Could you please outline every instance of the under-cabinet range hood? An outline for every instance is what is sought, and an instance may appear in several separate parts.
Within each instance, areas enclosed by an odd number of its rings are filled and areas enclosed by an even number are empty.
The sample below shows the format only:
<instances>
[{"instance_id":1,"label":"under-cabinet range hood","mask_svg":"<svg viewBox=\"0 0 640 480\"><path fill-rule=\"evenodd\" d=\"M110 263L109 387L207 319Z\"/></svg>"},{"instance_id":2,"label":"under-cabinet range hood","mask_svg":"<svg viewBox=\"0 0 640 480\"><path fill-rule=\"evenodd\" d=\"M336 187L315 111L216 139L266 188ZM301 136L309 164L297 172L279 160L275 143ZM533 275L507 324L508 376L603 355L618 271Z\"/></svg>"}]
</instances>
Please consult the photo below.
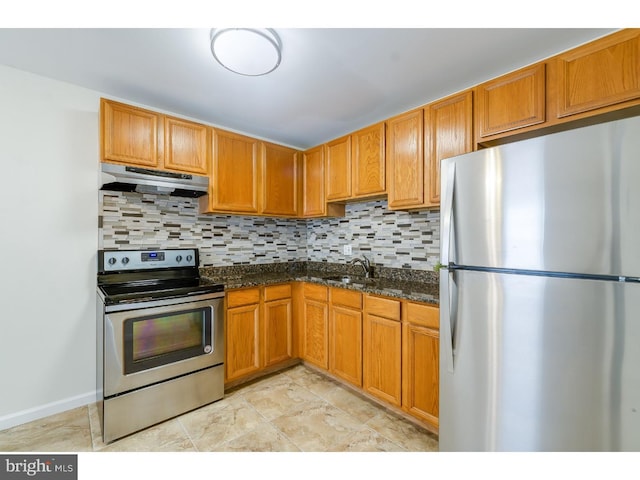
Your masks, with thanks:
<instances>
[{"instance_id":1,"label":"under-cabinet range hood","mask_svg":"<svg viewBox=\"0 0 640 480\"><path fill-rule=\"evenodd\" d=\"M206 176L183 173L168 172L144 168L105 163L101 163L101 190L149 193L193 198L205 195L208 190L208 177Z\"/></svg>"}]
</instances>

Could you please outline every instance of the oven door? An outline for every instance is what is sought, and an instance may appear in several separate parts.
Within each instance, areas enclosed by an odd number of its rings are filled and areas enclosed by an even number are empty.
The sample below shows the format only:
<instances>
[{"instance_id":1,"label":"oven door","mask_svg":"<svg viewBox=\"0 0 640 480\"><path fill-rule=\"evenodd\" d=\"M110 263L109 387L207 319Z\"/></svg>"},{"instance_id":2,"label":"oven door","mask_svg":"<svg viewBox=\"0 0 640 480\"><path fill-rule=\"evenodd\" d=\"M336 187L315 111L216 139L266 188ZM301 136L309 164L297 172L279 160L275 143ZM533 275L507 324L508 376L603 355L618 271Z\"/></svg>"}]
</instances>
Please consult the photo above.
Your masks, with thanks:
<instances>
[{"instance_id":1,"label":"oven door","mask_svg":"<svg viewBox=\"0 0 640 480\"><path fill-rule=\"evenodd\" d=\"M223 319L222 297L200 301L174 300L171 304L146 308L134 307L130 310L105 313L104 320L104 396L108 397L223 363L224 358Z\"/></svg>"}]
</instances>

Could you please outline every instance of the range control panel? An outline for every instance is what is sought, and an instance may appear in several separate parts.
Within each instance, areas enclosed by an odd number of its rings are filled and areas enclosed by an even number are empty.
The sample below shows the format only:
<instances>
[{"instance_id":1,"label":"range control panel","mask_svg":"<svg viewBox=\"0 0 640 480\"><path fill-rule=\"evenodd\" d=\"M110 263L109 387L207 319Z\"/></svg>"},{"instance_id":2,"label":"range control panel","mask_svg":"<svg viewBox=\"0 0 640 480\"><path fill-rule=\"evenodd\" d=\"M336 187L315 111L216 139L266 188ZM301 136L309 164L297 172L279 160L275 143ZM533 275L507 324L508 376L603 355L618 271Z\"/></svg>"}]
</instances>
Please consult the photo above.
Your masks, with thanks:
<instances>
[{"instance_id":1,"label":"range control panel","mask_svg":"<svg viewBox=\"0 0 640 480\"><path fill-rule=\"evenodd\" d=\"M197 267L198 257L196 249L168 249L166 250L143 250L109 251L99 251L99 271L106 272L129 270L136 270L166 268L185 267Z\"/></svg>"}]
</instances>

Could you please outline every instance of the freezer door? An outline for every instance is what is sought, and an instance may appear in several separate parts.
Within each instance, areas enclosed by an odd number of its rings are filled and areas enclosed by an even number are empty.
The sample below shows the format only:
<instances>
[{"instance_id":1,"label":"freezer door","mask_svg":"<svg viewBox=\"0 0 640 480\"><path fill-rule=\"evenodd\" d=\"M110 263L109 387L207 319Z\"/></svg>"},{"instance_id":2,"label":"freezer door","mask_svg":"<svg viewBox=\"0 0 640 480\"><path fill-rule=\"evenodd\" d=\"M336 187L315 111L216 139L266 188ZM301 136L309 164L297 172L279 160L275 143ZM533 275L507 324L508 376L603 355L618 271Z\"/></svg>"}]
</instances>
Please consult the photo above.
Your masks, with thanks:
<instances>
[{"instance_id":1,"label":"freezer door","mask_svg":"<svg viewBox=\"0 0 640 480\"><path fill-rule=\"evenodd\" d=\"M640 213L640 116L628 119L582 128L492 148L444 160L442 164L442 253L449 253L442 263L474 266L622 276L640 276Z\"/></svg>"},{"instance_id":2,"label":"freezer door","mask_svg":"<svg viewBox=\"0 0 640 480\"><path fill-rule=\"evenodd\" d=\"M640 295L640 284L470 271L442 271L440 392L440 451L640 451Z\"/></svg>"}]
</instances>

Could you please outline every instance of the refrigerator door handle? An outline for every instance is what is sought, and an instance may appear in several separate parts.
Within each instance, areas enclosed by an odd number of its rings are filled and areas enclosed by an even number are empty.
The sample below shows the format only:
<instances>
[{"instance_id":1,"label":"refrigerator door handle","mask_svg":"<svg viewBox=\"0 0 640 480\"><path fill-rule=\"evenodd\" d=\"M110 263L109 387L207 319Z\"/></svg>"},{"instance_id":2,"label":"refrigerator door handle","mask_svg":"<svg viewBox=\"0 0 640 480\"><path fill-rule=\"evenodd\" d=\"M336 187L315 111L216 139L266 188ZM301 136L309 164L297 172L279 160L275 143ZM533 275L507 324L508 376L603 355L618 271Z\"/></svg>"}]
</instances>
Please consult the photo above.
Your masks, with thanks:
<instances>
[{"instance_id":1,"label":"refrigerator door handle","mask_svg":"<svg viewBox=\"0 0 640 480\"><path fill-rule=\"evenodd\" d=\"M443 188L444 194L442 205L442 210L441 214L442 220L441 265L445 267L449 265L450 261L450 247L452 235L453 221L453 204L455 180L455 168L456 164L454 162L450 162L447 167L446 177L443 178L444 182Z\"/></svg>"},{"instance_id":2,"label":"refrigerator door handle","mask_svg":"<svg viewBox=\"0 0 640 480\"><path fill-rule=\"evenodd\" d=\"M441 300L440 309L440 328L442 360L444 362L448 372L453 373L454 369L453 328L453 318L456 314L457 297L457 290L454 279L455 270L443 269L440 270L440 296Z\"/></svg>"}]
</instances>

